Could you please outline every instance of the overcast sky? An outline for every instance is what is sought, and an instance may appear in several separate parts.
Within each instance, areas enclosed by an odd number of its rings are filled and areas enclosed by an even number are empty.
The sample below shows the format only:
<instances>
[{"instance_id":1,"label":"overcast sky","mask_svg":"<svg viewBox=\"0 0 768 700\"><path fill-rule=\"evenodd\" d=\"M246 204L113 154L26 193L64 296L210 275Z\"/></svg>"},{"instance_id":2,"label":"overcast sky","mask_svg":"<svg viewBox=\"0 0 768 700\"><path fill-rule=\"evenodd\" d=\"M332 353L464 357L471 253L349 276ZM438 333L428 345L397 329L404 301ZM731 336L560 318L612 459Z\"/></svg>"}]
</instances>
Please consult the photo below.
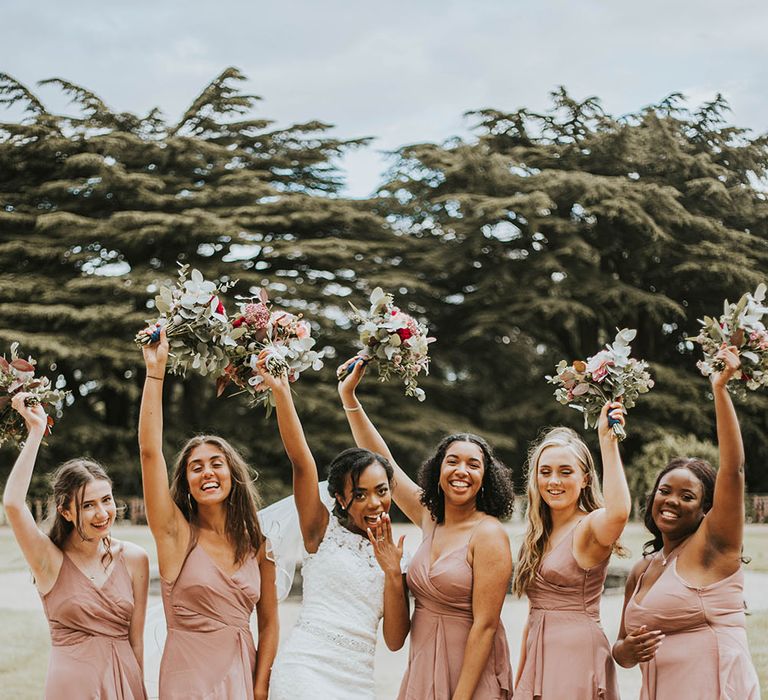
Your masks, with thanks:
<instances>
[{"instance_id":1,"label":"overcast sky","mask_svg":"<svg viewBox=\"0 0 768 700\"><path fill-rule=\"evenodd\" d=\"M274 118L280 126L316 118L334 124L337 137L376 136L371 147L346 158L349 195L365 196L375 188L385 164L380 153L417 141L437 141L466 132L465 110L491 107L509 111L524 106L540 111L548 106L548 92L562 83L575 97L600 96L607 110L618 114L634 111L675 91L684 92L695 104L721 91L731 103L733 122L761 133L768 129L768 4L762 0L433 0L391 0L374 3L363 0L288 0L281 2L138 0L82 2L0 0L0 69L33 88L37 80L59 76L95 91L115 110L145 113L157 105L171 119L178 118L202 88L228 65L236 66L250 78L246 89L263 97L255 116ZM65 106L53 88L41 88L36 92L51 109Z\"/></svg>"}]
</instances>

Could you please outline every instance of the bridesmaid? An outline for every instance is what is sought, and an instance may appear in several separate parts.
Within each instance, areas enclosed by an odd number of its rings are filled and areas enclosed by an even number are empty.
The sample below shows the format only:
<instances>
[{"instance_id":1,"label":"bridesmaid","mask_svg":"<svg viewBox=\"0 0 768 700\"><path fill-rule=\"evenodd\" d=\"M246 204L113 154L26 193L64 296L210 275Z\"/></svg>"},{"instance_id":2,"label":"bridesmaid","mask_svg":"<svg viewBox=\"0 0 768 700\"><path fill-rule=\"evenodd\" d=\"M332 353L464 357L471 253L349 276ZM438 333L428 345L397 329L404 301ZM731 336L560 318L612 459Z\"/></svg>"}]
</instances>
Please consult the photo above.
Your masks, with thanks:
<instances>
[{"instance_id":1,"label":"bridesmaid","mask_svg":"<svg viewBox=\"0 0 768 700\"><path fill-rule=\"evenodd\" d=\"M162 392L169 347L164 330L158 343L142 348L147 371L139 421L139 438L144 493L148 522L157 546L163 600L168 633L160 668L159 693L162 700L249 700L267 698L270 671L278 643L277 596L275 586L275 566L259 526L257 511L257 497L248 468L241 456L223 438L206 435L191 438L182 449L175 464L170 486L162 449ZM257 611L259 639L258 653L248 623L254 607Z\"/></svg>"},{"instance_id":2,"label":"bridesmaid","mask_svg":"<svg viewBox=\"0 0 768 700\"><path fill-rule=\"evenodd\" d=\"M416 601L412 619L409 663L398 696L399 700L507 700L512 697L512 673L506 636L500 615L512 572L512 561L508 536L499 519L511 515L513 504L512 478L509 470L496 458L488 444L478 436L465 433L446 436L419 470L418 485L397 465L388 448L356 397L355 390L365 371L364 363L353 357L338 369L356 365L338 386L342 403L357 445L383 454L394 466L393 500L411 521L421 527L424 538L408 569L407 584Z\"/></svg>"},{"instance_id":3,"label":"bridesmaid","mask_svg":"<svg viewBox=\"0 0 768 700\"><path fill-rule=\"evenodd\" d=\"M625 424L621 403L607 403L602 409L598 429L603 468L604 502L592 456L583 440L569 428L559 427L549 430L531 450L528 463L527 508L527 528L513 580L513 592L519 596L526 594L529 601L529 617L525 624L515 691L515 700L559 700L566 697L570 700L619 700L617 680L609 643L600 623L600 601L611 553L621 549L618 540L630 515L631 501L616 438L609 424L608 416Z\"/></svg>"},{"instance_id":4,"label":"bridesmaid","mask_svg":"<svg viewBox=\"0 0 768 700\"><path fill-rule=\"evenodd\" d=\"M45 433L47 417L41 405L25 406L28 393L13 396L12 405L26 420L28 437L6 483L3 500L6 515L35 580L50 627L52 642L44 696L48 700L88 697L104 700L144 700L146 696L143 680L143 636L149 577L148 556L144 550L134 544L112 540L111 531L116 515L111 481L101 466L87 459L73 459L60 466L53 476L53 498L57 511L47 536L39 529L25 501L38 451Z\"/></svg>"},{"instance_id":5,"label":"bridesmaid","mask_svg":"<svg viewBox=\"0 0 768 700\"><path fill-rule=\"evenodd\" d=\"M681 688L685 688L685 696L702 700L760 700L759 684L748 650L744 611L742 557L744 510L744 451L737 417L726 385L740 367L737 347L723 347L717 356L726 364L723 371L712 376L720 465L717 472L705 461L693 458L674 458L660 473L646 504L645 523L654 538L646 544L644 558L635 565L627 582L624 609L618 639L612 650L617 663L628 668L640 663L642 674L641 700L669 700L681 697Z\"/></svg>"}]
</instances>

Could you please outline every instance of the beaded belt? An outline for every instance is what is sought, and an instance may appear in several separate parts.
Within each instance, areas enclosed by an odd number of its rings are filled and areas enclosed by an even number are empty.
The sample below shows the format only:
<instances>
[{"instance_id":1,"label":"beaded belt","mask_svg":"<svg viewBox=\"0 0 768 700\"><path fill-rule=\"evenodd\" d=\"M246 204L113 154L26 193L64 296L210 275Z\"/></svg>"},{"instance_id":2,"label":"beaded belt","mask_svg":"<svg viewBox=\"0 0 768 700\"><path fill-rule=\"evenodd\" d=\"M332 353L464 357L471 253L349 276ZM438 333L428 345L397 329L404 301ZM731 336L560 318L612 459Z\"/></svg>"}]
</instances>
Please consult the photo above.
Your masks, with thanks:
<instances>
[{"instance_id":1,"label":"beaded belt","mask_svg":"<svg viewBox=\"0 0 768 700\"><path fill-rule=\"evenodd\" d=\"M305 631L313 635L327 640L338 646L344 647L354 651L359 651L367 653L371 655L375 654L375 646L361 640L353 638L341 633L333 632L313 623L300 619L296 622L296 627Z\"/></svg>"}]
</instances>

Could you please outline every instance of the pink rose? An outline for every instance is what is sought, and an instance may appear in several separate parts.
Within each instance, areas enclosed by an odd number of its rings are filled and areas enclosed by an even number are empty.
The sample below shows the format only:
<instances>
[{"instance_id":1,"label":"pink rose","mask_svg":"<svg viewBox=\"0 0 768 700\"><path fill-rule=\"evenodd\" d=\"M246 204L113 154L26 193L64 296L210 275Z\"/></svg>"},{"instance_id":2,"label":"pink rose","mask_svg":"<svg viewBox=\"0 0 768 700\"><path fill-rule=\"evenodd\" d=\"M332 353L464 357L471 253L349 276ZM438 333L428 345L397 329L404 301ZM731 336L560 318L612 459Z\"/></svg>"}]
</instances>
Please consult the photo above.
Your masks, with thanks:
<instances>
[{"instance_id":1,"label":"pink rose","mask_svg":"<svg viewBox=\"0 0 768 700\"><path fill-rule=\"evenodd\" d=\"M614 365L613 359L608 351L603 350L588 360L586 371L591 374L593 381L600 383L605 379L608 374L608 368Z\"/></svg>"}]
</instances>

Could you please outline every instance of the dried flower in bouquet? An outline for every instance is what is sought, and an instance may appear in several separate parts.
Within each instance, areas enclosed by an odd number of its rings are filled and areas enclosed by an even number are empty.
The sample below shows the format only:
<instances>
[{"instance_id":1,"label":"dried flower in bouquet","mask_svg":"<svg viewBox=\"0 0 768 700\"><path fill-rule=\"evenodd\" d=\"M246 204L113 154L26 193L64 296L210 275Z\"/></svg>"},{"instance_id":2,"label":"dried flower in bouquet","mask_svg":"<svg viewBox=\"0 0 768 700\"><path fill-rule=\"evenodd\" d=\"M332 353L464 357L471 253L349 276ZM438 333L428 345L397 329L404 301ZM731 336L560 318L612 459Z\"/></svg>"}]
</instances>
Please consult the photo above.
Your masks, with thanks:
<instances>
[{"instance_id":1,"label":"dried flower in bouquet","mask_svg":"<svg viewBox=\"0 0 768 700\"><path fill-rule=\"evenodd\" d=\"M228 336L227 353L229 361L224 373L217 381L219 396L230 382L252 395L252 405L263 404L269 417L274 406L274 398L256 368L259 355L262 351L267 350L266 368L274 376L285 374L292 383L298 380L302 372L309 369L320 370L323 365L321 354L313 349L317 341L311 337L311 325L299 315L272 309L265 290L262 289L258 298L245 299L239 306L239 312L232 322Z\"/></svg>"},{"instance_id":2,"label":"dried flower in bouquet","mask_svg":"<svg viewBox=\"0 0 768 700\"><path fill-rule=\"evenodd\" d=\"M633 408L640 394L646 393L655 385L649 373L647 362L630 357L631 349L630 344L637 335L634 329L621 329L617 334L614 342L585 361L579 360L569 364L564 360L557 364L555 376L546 376L547 381L557 387L554 394L558 402L580 411L584 414L584 427L596 428L603 405L609 401L620 401L625 409ZM627 436L621 423L609 418L609 423L618 439L622 440Z\"/></svg>"},{"instance_id":3,"label":"dried flower in bouquet","mask_svg":"<svg viewBox=\"0 0 768 700\"><path fill-rule=\"evenodd\" d=\"M732 378L728 385L729 391L741 398L745 398L747 389L755 390L768 385L768 331L765 324L768 319L768 308L765 304L767 285L760 283L754 293L746 293L735 303L724 302L723 314L717 319L707 316L699 320L702 327L698 336L688 339L701 344L705 358L698 362L697 366L705 377L724 370L724 362L715 356L723 344L736 346L741 360L741 371Z\"/></svg>"},{"instance_id":4,"label":"dried flower in bouquet","mask_svg":"<svg viewBox=\"0 0 768 700\"><path fill-rule=\"evenodd\" d=\"M418 385L417 377L421 372L428 375L429 363L428 345L436 339L429 336L427 327L399 309L394 303L394 296L377 287L370 296L370 307L368 311L362 311L350 304L353 310L352 319L358 323L359 338L363 348L359 354L363 361L376 363L380 381L388 381L392 375L400 376L404 382L406 395L415 397L420 401L425 400L425 393ZM352 364L338 377L340 381L352 369Z\"/></svg>"},{"instance_id":5,"label":"dried flower in bouquet","mask_svg":"<svg viewBox=\"0 0 768 700\"><path fill-rule=\"evenodd\" d=\"M18 350L19 343L12 343L10 350L10 360L3 355L0 359L0 446L10 441L18 445L26 435L26 428L24 419L11 405L12 396L22 392L31 394L25 400L25 405L41 404L45 407L60 409L70 392L54 388L47 377L35 376L36 362L31 356L26 359L19 357ZM53 418L48 414L47 435L54 423Z\"/></svg>"},{"instance_id":6,"label":"dried flower in bouquet","mask_svg":"<svg viewBox=\"0 0 768 700\"><path fill-rule=\"evenodd\" d=\"M148 321L150 328L141 330L136 336L135 341L139 346L151 344L159 340L161 326L165 327L170 347L168 369L171 373L184 375L191 369L204 376L209 375L220 376L229 363L225 349L228 343L234 343L229 338L230 324L220 297L235 283L228 282L217 285L213 282L206 280L198 270L192 269L188 278L189 265L181 265L178 280L172 285L162 285L154 300L160 315L155 321Z\"/></svg>"}]
</instances>

